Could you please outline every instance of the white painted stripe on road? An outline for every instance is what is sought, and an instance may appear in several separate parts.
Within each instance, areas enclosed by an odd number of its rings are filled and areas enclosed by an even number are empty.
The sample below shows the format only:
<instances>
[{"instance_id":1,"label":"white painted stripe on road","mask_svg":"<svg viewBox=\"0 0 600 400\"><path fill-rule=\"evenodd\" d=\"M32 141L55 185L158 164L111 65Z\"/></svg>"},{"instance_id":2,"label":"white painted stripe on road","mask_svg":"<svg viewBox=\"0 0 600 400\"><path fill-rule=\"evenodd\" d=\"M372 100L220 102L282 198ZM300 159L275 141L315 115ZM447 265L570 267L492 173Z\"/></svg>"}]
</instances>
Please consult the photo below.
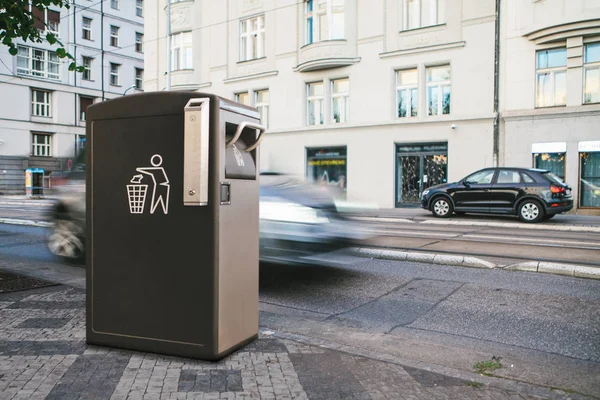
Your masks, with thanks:
<instances>
[{"instance_id":1,"label":"white painted stripe on road","mask_svg":"<svg viewBox=\"0 0 600 400\"><path fill-rule=\"evenodd\" d=\"M0 202L0 205L16 205L20 206L24 205L33 206L39 206L50 207L55 205L53 203L45 202Z\"/></svg>"},{"instance_id":2,"label":"white painted stripe on road","mask_svg":"<svg viewBox=\"0 0 600 400\"><path fill-rule=\"evenodd\" d=\"M47 227L52 227L53 223L49 222L35 221L28 220L14 219L4 218L0 218L0 224L22 225L26 226Z\"/></svg>"},{"instance_id":3,"label":"white painted stripe on road","mask_svg":"<svg viewBox=\"0 0 600 400\"><path fill-rule=\"evenodd\" d=\"M354 220L366 221L379 222L388 222L407 223L415 223L414 221L407 219L398 218L380 217L350 217Z\"/></svg>"},{"instance_id":4,"label":"white painted stripe on road","mask_svg":"<svg viewBox=\"0 0 600 400\"><path fill-rule=\"evenodd\" d=\"M499 236L483 235L471 234L467 234L462 236L465 238L474 238L487 239L504 240L526 242L553 243L561 244L566 245L591 246L596 247L600 247L600 242L590 242L574 241L538 238L531 238L513 237Z\"/></svg>"},{"instance_id":5,"label":"white painted stripe on road","mask_svg":"<svg viewBox=\"0 0 600 400\"><path fill-rule=\"evenodd\" d=\"M473 226L498 227L516 229L545 230L561 231L584 232L600 233L600 227L592 226L565 225L551 224L528 224L524 223L520 224L514 223L484 222L474 221L455 221L451 220L447 221L441 220L426 220L420 223L423 224L446 225Z\"/></svg>"},{"instance_id":6,"label":"white painted stripe on road","mask_svg":"<svg viewBox=\"0 0 600 400\"><path fill-rule=\"evenodd\" d=\"M458 237L463 233L452 233L432 232L428 232L408 230L392 230L378 229L374 232L381 234L398 234L398 236L407 235L423 236L436 237Z\"/></svg>"}]
</instances>

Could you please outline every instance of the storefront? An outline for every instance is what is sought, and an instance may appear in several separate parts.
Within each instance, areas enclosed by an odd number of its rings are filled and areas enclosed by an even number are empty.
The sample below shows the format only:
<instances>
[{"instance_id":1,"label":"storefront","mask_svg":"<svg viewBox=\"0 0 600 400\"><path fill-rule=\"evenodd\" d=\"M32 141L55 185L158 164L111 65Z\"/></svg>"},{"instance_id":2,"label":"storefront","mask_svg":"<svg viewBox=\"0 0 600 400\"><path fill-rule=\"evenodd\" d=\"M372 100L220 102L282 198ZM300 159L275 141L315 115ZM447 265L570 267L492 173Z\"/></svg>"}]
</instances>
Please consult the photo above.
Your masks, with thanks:
<instances>
[{"instance_id":1,"label":"storefront","mask_svg":"<svg viewBox=\"0 0 600 400\"><path fill-rule=\"evenodd\" d=\"M532 143L532 149L533 167L535 168L549 170L564 181L566 174L565 167L566 169L566 152L567 146L566 142L552 142L550 143Z\"/></svg>"},{"instance_id":2,"label":"storefront","mask_svg":"<svg viewBox=\"0 0 600 400\"><path fill-rule=\"evenodd\" d=\"M419 205L421 194L426 188L447 182L448 170L448 143L436 143L414 144L396 144L396 207L411 206Z\"/></svg>"},{"instance_id":3,"label":"storefront","mask_svg":"<svg viewBox=\"0 0 600 400\"><path fill-rule=\"evenodd\" d=\"M306 148L307 169L306 173L307 179L318 184L327 186L337 198L346 198L347 182L347 146L340 146L338 147Z\"/></svg>"},{"instance_id":4,"label":"storefront","mask_svg":"<svg viewBox=\"0 0 600 400\"><path fill-rule=\"evenodd\" d=\"M579 159L579 208L600 208L600 141L587 141L578 143Z\"/></svg>"}]
</instances>

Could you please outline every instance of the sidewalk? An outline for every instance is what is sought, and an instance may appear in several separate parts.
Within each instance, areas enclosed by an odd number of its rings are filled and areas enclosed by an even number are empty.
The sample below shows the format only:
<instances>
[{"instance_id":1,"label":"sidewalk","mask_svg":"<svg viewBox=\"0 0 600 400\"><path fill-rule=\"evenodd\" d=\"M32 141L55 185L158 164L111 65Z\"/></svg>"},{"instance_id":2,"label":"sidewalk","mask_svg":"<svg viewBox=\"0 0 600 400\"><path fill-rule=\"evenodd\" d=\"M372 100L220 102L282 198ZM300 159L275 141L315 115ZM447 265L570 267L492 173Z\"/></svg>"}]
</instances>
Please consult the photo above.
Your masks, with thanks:
<instances>
[{"instance_id":1,"label":"sidewalk","mask_svg":"<svg viewBox=\"0 0 600 400\"><path fill-rule=\"evenodd\" d=\"M263 329L258 340L218 362L208 362L85 345L85 291L80 287L58 285L0 294L0 399L274 399L491 399L582 399L587 397L515 382L466 373L459 376L450 376L341 351L274 332ZM62 272L61 280L79 283L82 277ZM47 277L43 271L35 277Z\"/></svg>"}]
</instances>

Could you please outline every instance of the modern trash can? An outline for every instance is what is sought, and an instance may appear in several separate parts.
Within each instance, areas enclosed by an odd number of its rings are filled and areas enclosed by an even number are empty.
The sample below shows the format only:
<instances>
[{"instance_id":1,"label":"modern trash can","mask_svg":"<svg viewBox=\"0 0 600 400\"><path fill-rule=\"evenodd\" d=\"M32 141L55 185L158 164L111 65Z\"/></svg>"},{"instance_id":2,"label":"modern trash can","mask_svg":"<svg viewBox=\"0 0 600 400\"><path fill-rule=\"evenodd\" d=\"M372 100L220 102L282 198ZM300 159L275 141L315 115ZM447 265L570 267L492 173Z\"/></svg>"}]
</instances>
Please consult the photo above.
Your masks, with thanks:
<instances>
[{"instance_id":1,"label":"modern trash can","mask_svg":"<svg viewBox=\"0 0 600 400\"><path fill-rule=\"evenodd\" d=\"M24 172L26 173L25 177L26 195L30 197L42 197L44 194L44 169L38 168L29 168Z\"/></svg>"},{"instance_id":2,"label":"modern trash can","mask_svg":"<svg viewBox=\"0 0 600 400\"><path fill-rule=\"evenodd\" d=\"M213 95L194 92L157 92L128 96L90 106L87 111L87 343L209 360L218 359L258 337L258 276L259 220L258 146L264 132L255 109Z\"/></svg>"}]
</instances>

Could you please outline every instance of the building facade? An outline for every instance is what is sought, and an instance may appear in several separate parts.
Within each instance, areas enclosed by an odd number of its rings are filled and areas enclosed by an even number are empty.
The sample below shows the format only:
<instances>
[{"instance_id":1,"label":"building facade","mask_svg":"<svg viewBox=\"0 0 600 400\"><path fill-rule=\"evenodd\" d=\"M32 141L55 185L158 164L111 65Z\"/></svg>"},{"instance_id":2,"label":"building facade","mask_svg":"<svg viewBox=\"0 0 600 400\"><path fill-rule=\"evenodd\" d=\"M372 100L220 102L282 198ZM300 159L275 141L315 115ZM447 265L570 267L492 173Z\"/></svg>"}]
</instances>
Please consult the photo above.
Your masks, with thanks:
<instances>
[{"instance_id":1,"label":"building facade","mask_svg":"<svg viewBox=\"0 0 600 400\"><path fill-rule=\"evenodd\" d=\"M600 214L600 0L503 0L502 5L501 86L500 101L502 112L502 160L505 165L547 168L566 181L573 189L577 212Z\"/></svg>"},{"instance_id":2,"label":"building facade","mask_svg":"<svg viewBox=\"0 0 600 400\"><path fill-rule=\"evenodd\" d=\"M96 102L143 90L144 70L143 62L144 42L144 0L107 0L96 2L85 0L75 0L69 9L50 9L41 13L34 8L34 14L46 23L37 27L42 31L55 33L85 71L81 73L68 71L69 62L56 56L56 47L46 42L40 43L18 42L18 54L12 57L5 46L0 46L0 147L0 194L25 194L25 169L30 168L43 168L46 176L44 184L47 188L51 186L52 172L67 170L85 143L85 112L88 106Z\"/></svg>"},{"instance_id":3,"label":"building facade","mask_svg":"<svg viewBox=\"0 0 600 400\"><path fill-rule=\"evenodd\" d=\"M261 151L261 170L298 175L327 185L346 199L373 202L382 207L416 205L422 190L431 185L459 179L473 171L493 164L495 0L438 0L230 0L215 2L195 0L173 1L168 8L166 0L146 0L148 13L146 17L145 90L196 90L210 92L257 107L268 129Z\"/></svg>"}]
</instances>

